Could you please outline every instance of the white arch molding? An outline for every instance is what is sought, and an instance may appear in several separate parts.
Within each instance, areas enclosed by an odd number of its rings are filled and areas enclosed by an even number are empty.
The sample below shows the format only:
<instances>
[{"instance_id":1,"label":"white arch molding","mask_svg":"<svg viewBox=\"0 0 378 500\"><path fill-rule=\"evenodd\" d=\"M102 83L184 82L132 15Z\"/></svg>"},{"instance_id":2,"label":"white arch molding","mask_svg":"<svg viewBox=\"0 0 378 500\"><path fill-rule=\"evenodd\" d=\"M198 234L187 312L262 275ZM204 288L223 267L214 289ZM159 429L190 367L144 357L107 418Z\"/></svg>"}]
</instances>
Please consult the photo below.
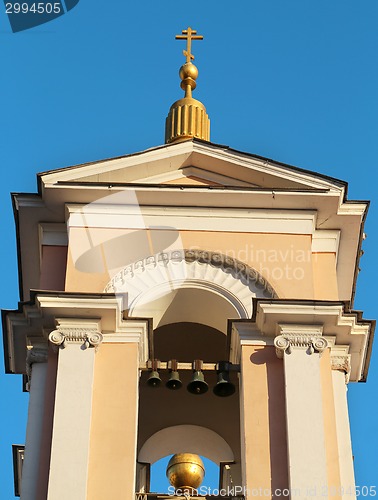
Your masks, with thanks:
<instances>
[{"instance_id":1,"label":"white arch molding","mask_svg":"<svg viewBox=\"0 0 378 500\"><path fill-rule=\"evenodd\" d=\"M273 298L277 295L268 282L256 271L245 264L230 257L217 253L198 250L176 250L171 252L163 252L136 262L126 267L116 274L105 288L105 292L127 294L127 306L129 317L152 317L154 321L154 328L173 322L188 321L206 324L225 332L226 326L225 318L250 318L252 314L252 297ZM208 315L210 309L212 314Z\"/></svg>"},{"instance_id":2,"label":"white arch molding","mask_svg":"<svg viewBox=\"0 0 378 500\"><path fill-rule=\"evenodd\" d=\"M219 465L222 462L234 462L234 455L232 450L226 441L218 434L210 429L201 426L193 425L178 425L163 429L152 435L143 445L138 456L138 462L152 464L166 456L184 452L189 453L194 453L206 457Z\"/></svg>"}]
</instances>

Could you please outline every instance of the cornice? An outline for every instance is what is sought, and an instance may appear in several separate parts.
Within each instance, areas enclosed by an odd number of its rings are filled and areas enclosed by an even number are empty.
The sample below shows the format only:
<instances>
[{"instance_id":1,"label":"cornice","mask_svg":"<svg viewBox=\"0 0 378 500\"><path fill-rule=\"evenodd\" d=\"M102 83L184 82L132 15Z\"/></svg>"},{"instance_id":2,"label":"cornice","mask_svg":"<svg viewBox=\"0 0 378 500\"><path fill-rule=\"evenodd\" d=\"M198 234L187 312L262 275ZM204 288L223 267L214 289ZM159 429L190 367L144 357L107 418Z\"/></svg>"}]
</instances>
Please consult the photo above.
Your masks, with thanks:
<instances>
[{"instance_id":1,"label":"cornice","mask_svg":"<svg viewBox=\"0 0 378 500\"><path fill-rule=\"evenodd\" d=\"M3 311L3 320L7 359L7 373L25 373L26 356L34 356L27 353L37 347L47 345L48 339L52 345L62 348L69 343L75 343L87 347L97 347L101 342L108 343L121 343L125 342L138 344L139 360L142 363L153 357L152 348L150 341L151 329L149 318L140 318L136 319L123 317L123 298L108 294L76 294L48 292L34 292L32 296L32 302L21 304L18 311Z\"/></svg>"},{"instance_id":2,"label":"cornice","mask_svg":"<svg viewBox=\"0 0 378 500\"><path fill-rule=\"evenodd\" d=\"M180 158L179 167L196 166L199 156L216 160L222 163L226 162L237 166L255 170L263 174L277 176L308 187L331 189L343 193L347 185L344 181L263 157L235 150L227 146L219 145L204 141L185 141L177 144L161 146L144 151L132 154L64 168L40 173L37 178L43 183L48 183L75 178L86 177L103 172L106 165L106 171L137 166L143 164L163 161L170 157L172 162L174 158Z\"/></svg>"},{"instance_id":3,"label":"cornice","mask_svg":"<svg viewBox=\"0 0 378 500\"><path fill-rule=\"evenodd\" d=\"M288 354L292 348L304 348L309 349L309 355L313 352L321 352L328 346L331 351L331 357L335 356L334 366L344 366L343 370L350 374L350 381L364 381L366 378L373 336L374 322L361 320L357 313L344 312L344 304L335 302L300 301L255 299L254 310L254 316L251 321L230 321L230 332L229 336L231 359L232 363L239 363L242 345L274 345L279 350L278 355L282 356L284 351Z\"/></svg>"},{"instance_id":4,"label":"cornice","mask_svg":"<svg viewBox=\"0 0 378 500\"><path fill-rule=\"evenodd\" d=\"M316 230L316 212L312 210L283 210L228 208L216 207L209 209L205 207L172 207L128 205L122 204L122 199L126 204L128 197L117 194L110 195L102 203L76 204L67 203L66 207L68 216L67 223L68 228L103 228L144 230L148 229L159 230L223 232L282 234L314 235L317 241L317 247L327 251L336 251L338 247L338 231ZM329 240L336 240L330 244Z\"/></svg>"}]
</instances>

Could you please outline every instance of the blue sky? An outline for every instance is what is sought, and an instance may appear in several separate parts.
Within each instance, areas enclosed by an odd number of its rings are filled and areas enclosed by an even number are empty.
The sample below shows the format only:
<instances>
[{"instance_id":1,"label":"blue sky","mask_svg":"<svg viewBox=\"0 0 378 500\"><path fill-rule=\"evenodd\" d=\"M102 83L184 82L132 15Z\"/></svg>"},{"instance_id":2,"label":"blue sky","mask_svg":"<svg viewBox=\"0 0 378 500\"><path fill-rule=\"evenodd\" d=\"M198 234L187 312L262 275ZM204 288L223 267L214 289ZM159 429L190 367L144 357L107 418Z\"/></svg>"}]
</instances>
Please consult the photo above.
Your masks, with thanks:
<instances>
[{"instance_id":1,"label":"blue sky","mask_svg":"<svg viewBox=\"0 0 378 500\"><path fill-rule=\"evenodd\" d=\"M36 172L139 151L164 143L164 121L170 105L183 94L179 87L178 70L183 61L184 42L174 41L174 36L190 25L206 38L201 42L194 42L193 49L199 70L198 87L194 95L206 105L212 124L211 141L343 179L349 182L349 199L370 199L372 203L366 226L368 237L365 242L355 304L369 320L377 316L375 283L378 277L374 254L378 245L377 213L378 151L377 131L378 101L378 2L374 0L285 0L241 0L234 2L215 0L180 2L171 0L128 2L120 1L81 0L70 12L47 24L13 34L4 10L0 8L0 59L2 70L0 82L0 161L2 176L0 190L2 240L0 261L3 283L0 302L2 308L16 308L18 299L15 235L9 192L36 192ZM378 483L376 416L378 412L378 353L375 347L367 384L350 384L349 389L350 415L357 484L370 486ZM24 443L27 396L21 392L21 377L5 375L1 356L0 383L3 404L0 419L0 473L2 500L13 499L11 443Z\"/></svg>"}]
</instances>

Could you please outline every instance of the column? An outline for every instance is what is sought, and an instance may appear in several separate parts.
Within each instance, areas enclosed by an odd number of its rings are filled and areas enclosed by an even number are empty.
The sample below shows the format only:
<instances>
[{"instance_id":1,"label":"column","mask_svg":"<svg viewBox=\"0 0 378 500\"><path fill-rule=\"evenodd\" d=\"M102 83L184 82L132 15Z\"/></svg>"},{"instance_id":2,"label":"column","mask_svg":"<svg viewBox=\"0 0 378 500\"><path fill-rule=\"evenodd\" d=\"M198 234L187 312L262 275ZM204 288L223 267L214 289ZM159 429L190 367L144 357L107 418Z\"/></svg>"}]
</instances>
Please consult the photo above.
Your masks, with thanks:
<instances>
[{"instance_id":1,"label":"column","mask_svg":"<svg viewBox=\"0 0 378 500\"><path fill-rule=\"evenodd\" d=\"M279 325L280 335L275 338L276 353L279 358L283 358L284 363L286 410L287 442L289 477L289 482L291 493L291 498L312 499L324 499L327 495L327 471L320 369L320 357L322 352L327 346L327 341L322 336L322 327L314 325Z\"/></svg>"},{"instance_id":2,"label":"column","mask_svg":"<svg viewBox=\"0 0 378 500\"><path fill-rule=\"evenodd\" d=\"M28 412L28 421L26 434L25 455L22 472L21 495L21 500L37 500L37 487L40 459L42 433L43 431L43 414L45 391L47 367L47 346L41 347L34 347L27 352L27 372L29 380L28 384L30 393Z\"/></svg>"},{"instance_id":3,"label":"column","mask_svg":"<svg viewBox=\"0 0 378 500\"><path fill-rule=\"evenodd\" d=\"M332 368L332 375L334 398L336 422L337 424L336 428L338 447L341 485L341 496L343 500L352 500L356 498L355 491L355 482L351 441L347 400L347 383L349 378L350 366L350 355L342 356L331 356Z\"/></svg>"},{"instance_id":4,"label":"column","mask_svg":"<svg viewBox=\"0 0 378 500\"><path fill-rule=\"evenodd\" d=\"M50 342L58 348L58 362L51 453L50 470L47 500L84 500L87 496L87 485L92 398L95 353L102 340L99 321L78 319L57 319L58 328L49 335Z\"/></svg>"}]
</instances>

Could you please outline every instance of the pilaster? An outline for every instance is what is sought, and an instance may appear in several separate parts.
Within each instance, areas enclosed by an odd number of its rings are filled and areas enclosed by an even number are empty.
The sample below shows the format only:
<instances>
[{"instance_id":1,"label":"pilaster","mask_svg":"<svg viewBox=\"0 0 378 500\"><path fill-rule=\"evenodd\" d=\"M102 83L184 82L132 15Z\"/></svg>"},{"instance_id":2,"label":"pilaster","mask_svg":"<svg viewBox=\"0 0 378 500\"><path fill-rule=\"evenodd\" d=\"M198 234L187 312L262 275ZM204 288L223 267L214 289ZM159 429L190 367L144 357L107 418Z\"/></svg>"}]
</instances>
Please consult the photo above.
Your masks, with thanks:
<instances>
[{"instance_id":1,"label":"pilaster","mask_svg":"<svg viewBox=\"0 0 378 500\"><path fill-rule=\"evenodd\" d=\"M73 500L81 500L87 498L87 485L92 397L95 352L102 340L100 322L92 319L56 319L58 328L49 334L49 340L54 347L58 349L58 364L56 386L55 401L48 495L48 500L61 500L69 498Z\"/></svg>"},{"instance_id":2,"label":"pilaster","mask_svg":"<svg viewBox=\"0 0 378 500\"><path fill-rule=\"evenodd\" d=\"M326 495L328 482L323 413L322 393L320 369L320 356L327 346L327 341L322 336L322 327L315 325L287 325L279 324L280 335L274 339L277 356L283 360L284 364L286 411L286 415L289 479L291 494L300 498L307 498L322 499Z\"/></svg>"}]
</instances>

